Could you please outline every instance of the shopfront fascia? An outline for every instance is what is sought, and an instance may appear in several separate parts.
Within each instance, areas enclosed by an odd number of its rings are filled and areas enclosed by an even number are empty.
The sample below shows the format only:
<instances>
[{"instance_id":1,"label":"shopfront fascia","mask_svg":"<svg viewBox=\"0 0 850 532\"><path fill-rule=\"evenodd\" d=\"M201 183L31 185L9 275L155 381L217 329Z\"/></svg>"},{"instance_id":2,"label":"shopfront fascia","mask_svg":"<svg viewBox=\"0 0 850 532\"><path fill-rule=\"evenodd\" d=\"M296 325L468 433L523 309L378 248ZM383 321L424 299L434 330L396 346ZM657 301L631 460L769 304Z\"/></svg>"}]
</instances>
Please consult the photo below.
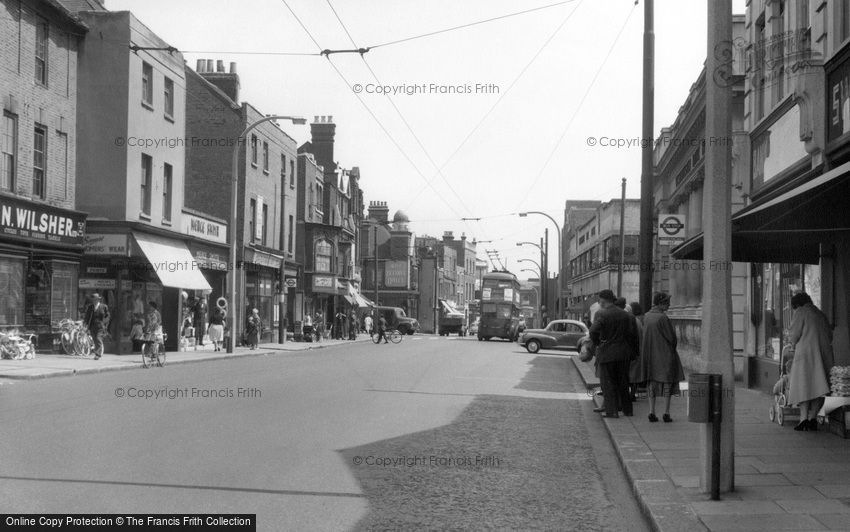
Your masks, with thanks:
<instances>
[{"instance_id":1,"label":"shopfront fascia","mask_svg":"<svg viewBox=\"0 0 850 532\"><path fill-rule=\"evenodd\" d=\"M78 306L76 286L86 229L86 214L79 212L36 203L17 197L0 194L0 295L0 330L17 330L37 334L38 350L49 350L53 349L57 322L66 318L77 319Z\"/></svg>"},{"instance_id":2,"label":"shopfront fascia","mask_svg":"<svg viewBox=\"0 0 850 532\"><path fill-rule=\"evenodd\" d=\"M184 317L189 303L189 293L210 293L212 288L203 275L199 266L183 239L163 234L148 233L139 228L98 223L89 233L78 285L81 311L93 292L99 293L111 311L109 336L105 341L106 351L119 354L132 353L132 342L139 333L135 325L142 325L150 301L158 306L168 338L165 348L177 351Z\"/></svg>"},{"instance_id":3,"label":"shopfront fascia","mask_svg":"<svg viewBox=\"0 0 850 532\"><path fill-rule=\"evenodd\" d=\"M750 263L748 326L750 338L748 345L750 367L745 377L752 386L769 392L778 378L782 347L786 342L791 320L790 297L796 292L805 291L826 314L833 326L833 344L836 365L850 364L850 213L846 203L850 193L850 163L845 163L771 197L755 202L732 216L732 261ZM703 260L701 233L671 251L675 259Z\"/></svg>"}]
</instances>

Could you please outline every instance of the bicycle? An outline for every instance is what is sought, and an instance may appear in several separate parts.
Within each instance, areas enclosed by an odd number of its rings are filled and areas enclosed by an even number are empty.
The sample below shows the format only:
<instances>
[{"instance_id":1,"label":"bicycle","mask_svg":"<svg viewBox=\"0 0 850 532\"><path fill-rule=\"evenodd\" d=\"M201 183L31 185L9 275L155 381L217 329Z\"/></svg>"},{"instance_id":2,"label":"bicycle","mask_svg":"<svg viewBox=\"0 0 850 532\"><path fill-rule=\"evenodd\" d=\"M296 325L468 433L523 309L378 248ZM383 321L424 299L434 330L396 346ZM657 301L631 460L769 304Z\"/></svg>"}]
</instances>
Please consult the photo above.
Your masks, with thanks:
<instances>
[{"instance_id":1,"label":"bicycle","mask_svg":"<svg viewBox=\"0 0 850 532\"><path fill-rule=\"evenodd\" d=\"M158 367L163 367L165 363L166 359L165 342L167 338L167 333L161 333L157 334L153 333L145 333L142 346L142 359L143 367L148 368L152 367L155 361Z\"/></svg>"},{"instance_id":2,"label":"bicycle","mask_svg":"<svg viewBox=\"0 0 850 532\"><path fill-rule=\"evenodd\" d=\"M402 333L396 329L392 329L385 332L385 338L390 342L397 344L401 342L403 338ZM378 332L374 332L371 337L372 341L376 344L380 343L380 336Z\"/></svg>"},{"instance_id":3,"label":"bicycle","mask_svg":"<svg viewBox=\"0 0 850 532\"><path fill-rule=\"evenodd\" d=\"M32 334L20 333L15 330L4 332L0 332L0 358L5 359L22 360L27 360L35 358L35 342L36 336Z\"/></svg>"}]
</instances>

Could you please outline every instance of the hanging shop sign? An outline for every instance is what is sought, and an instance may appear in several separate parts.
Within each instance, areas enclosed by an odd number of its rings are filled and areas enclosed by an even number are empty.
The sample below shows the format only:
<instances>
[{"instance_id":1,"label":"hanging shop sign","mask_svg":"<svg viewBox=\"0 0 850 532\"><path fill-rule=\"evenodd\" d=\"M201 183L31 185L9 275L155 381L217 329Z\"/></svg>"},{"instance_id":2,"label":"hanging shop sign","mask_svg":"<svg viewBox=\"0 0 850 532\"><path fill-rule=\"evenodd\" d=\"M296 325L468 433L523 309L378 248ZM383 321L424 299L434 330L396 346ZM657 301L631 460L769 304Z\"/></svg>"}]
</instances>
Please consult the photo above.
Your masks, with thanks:
<instances>
[{"instance_id":1,"label":"hanging shop sign","mask_svg":"<svg viewBox=\"0 0 850 532\"><path fill-rule=\"evenodd\" d=\"M0 196L0 232L3 236L32 242L42 242L66 244L82 246L84 242L86 219L86 214L36 203L14 197Z\"/></svg>"}]
</instances>

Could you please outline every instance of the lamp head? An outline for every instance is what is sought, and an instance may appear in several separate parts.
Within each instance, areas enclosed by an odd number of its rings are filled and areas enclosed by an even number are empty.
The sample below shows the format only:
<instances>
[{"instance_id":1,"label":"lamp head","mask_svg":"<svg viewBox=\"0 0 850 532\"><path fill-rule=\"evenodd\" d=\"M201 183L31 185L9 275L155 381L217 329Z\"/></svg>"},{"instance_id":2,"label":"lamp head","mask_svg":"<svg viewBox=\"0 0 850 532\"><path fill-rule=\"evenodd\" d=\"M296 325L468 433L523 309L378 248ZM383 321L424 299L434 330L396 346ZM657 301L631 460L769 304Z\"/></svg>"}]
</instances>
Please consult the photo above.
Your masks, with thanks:
<instances>
[{"instance_id":1,"label":"lamp head","mask_svg":"<svg viewBox=\"0 0 850 532\"><path fill-rule=\"evenodd\" d=\"M291 119L292 123L296 125L305 125L308 123L307 122L306 118L300 117L294 117L292 118Z\"/></svg>"},{"instance_id":2,"label":"lamp head","mask_svg":"<svg viewBox=\"0 0 850 532\"><path fill-rule=\"evenodd\" d=\"M528 216L528 212L521 212L517 214L521 217L526 217Z\"/></svg>"}]
</instances>

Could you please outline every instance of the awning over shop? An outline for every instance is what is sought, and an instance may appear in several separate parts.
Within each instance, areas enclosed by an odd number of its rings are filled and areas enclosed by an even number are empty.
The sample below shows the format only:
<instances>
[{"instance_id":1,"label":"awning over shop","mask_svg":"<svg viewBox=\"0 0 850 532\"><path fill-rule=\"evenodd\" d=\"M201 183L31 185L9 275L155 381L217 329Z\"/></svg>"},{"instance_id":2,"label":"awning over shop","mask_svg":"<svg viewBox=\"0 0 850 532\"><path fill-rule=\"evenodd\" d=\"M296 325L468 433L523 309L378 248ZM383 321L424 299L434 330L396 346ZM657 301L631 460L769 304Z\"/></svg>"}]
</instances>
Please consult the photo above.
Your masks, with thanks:
<instances>
[{"instance_id":1,"label":"awning over shop","mask_svg":"<svg viewBox=\"0 0 850 532\"><path fill-rule=\"evenodd\" d=\"M366 298L361 295L358 290L354 287L352 283L348 283L348 288L349 296L354 300L353 304L361 308L363 308L375 306L373 302L370 301Z\"/></svg>"},{"instance_id":2,"label":"awning over shop","mask_svg":"<svg viewBox=\"0 0 850 532\"><path fill-rule=\"evenodd\" d=\"M773 262L817 264L819 260L819 243L835 232L850 231L850 210L847 203L850 192L850 163L846 163L775 197L757 202L734 214L732 218L732 260L739 262ZM703 260L703 234L700 233L673 249L671 254L675 259Z\"/></svg>"},{"instance_id":3,"label":"awning over shop","mask_svg":"<svg viewBox=\"0 0 850 532\"><path fill-rule=\"evenodd\" d=\"M135 241L147 259L150 269L156 273L163 286L193 290L211 290L211 287L202 274L187 247L182 242L157 236L133 232Z\"/></svg>"},{"instance_id":4,"label":"awning over shop","mask_svg":"<svg viewBox=\"0 0 850 532\"><path fill-rule=\"evenodd\" d=\"M354 298L349 295L343 295L344 298L350 305L355 306L356 304Z\"/></svg>"},{"instance_id":5,"label":"awning over shop","mask_svg":"<svg viewBox=\"0 0 850 532\"><path fill-rule=\"evenodd\" d=\"M463 313L457 310L452 304L445 300L441 299L439 301L442 308L447 315L463 315Z\"/></svg>"}]
</instances>

